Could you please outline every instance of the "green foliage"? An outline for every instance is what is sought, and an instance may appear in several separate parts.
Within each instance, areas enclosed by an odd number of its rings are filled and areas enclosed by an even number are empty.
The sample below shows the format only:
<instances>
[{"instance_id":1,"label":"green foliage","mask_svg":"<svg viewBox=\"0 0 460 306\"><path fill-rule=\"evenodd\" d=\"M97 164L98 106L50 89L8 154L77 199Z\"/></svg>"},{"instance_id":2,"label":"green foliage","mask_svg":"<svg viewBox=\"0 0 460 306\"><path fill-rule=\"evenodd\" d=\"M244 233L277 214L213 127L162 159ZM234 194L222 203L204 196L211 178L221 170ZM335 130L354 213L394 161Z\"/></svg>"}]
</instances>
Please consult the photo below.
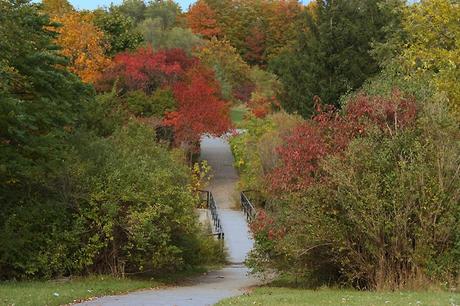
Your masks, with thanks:
<instances>
[{"instance_id":1,"label":"green foliage","mask_svg":"<svg viewBox=\"0 0 460 306\"><path fill-rule=\"evenodd\" d=\"M159 20L160 25L163 30L170 29L178 25L178 18L181 14L181 10L179 4L173 1L150 1L146 7L144 14L145 19Z\"/></svg>"},{"instance_id":2,"label":"green foliage","mask_svg":"<svg viewBox=\"0 0 460 306\"><path fill-rule=\"evenodd\" d=\"M120 126L122 126L127 119L129 115L123 107L122 99L113 92L101 94L96 96L95 101L86 105L86 118L85 122L88 129L94 132L96 135L104 137L112 135Z\"/></svg>"},{"instance_id":3,"label":"green foliage","mask_svg":"<svg viewBox=\"0 0 460 306\"><path fill-rule=\"evenodd\" d=\"M123 51L135 49L143 40L142 35L134 30L134 24L131 18L125 16L117 10L104 11L100 10L101 11L96 11L94 24L103 31L110 46L107 51L107 55L112 56Z\"/></svg>"},{"instance_id":4,"label":"green foliage","mask_svg":"<svg viewBox=\"0 0 460 306\"><path fill-rule=\"evenodd\" d=\"M43 0L42 2L43 6L42 8L44 12L51 16L61 16L67 13L74 12L75 10L73 6L66 0Z\"/></svg>"},{"instance_id":5,"label":"green foliage","mask_svg":"<svg viewBox=\"0 0 460 306\"><path fill-rule=\"evenodd\" d=\"M127 107L130 113L132 113L138 116L146 117L155 116L160 118L164 116L165 112L169 112L175 110L176 103L173 95L171 91L167 89L158 89L150 96L146 94L141 90L130 92L128 92L125 99Z\"/></svg>"},{"instance_id":6,"label":"green foliage","mask_svg":"<svg viewBox=\"0 0 460 306\"><path fill-rule=\"evenodd\" d=\"M456 116L460 119L460 87L457 81L460 76L460 28L459 24L460 10L457 2L448 0L434 0L432 1L425 1L406 7L402 11L402 30L393 35L392 39L376 50L385 49L396 50L395 55L386 60L386 64L398 66L405 78L413 82L421 78L429 80L428 84L438 92L444 94L447 98L444 102Z\"/></svg>"},{"instance_id":7,"label":"green foliage","mask_svg":"<svg viewBox=\"0 0 460 306\"><path fill-rule=\"evenodd\" d=\"M126 16L130 17L137 24L143 20L144 20L145 16L146 5L144 0L123 0L122 4L118 6L111 6L111 9L117 9Z\"/></svg>"},{"instance_id":8,"label":"green foliage","mask_svg":"<svg viewBox=\"0 0 460 306\"><path fill-rule=\"evenodd\" d=\"M198 57L204 64L216 71L216 75L220 83L222 84L221 89L223 97L228 100L234 100L233 94L239 86L243 86L245 83L250 82L250 67L243 60L234 47L232 47L228 41L220 41L214 37L209 41L199 50Z\"/></svg>"},{"instance_id":9,"label":"green foliage","mask_svg":"<svg viewBox=\"0 0 460 306\"><path fill-rule=\"evenodd\" d=\"M151 44L156 49L169 49L180 48L190 54L194 48L202 44L202 40L189 29L179 28L181 27L175 27L164 29L162 23L161 19L157 19L147 18L138 27L144 38L144 42Z\"/></svg>"},{"instance_id":10,"label":"green foliage","mask_svg":"<svg viewBox=\"0 0 460 306\"><path fill-rule=\"evenodd\" d=\"M88 193L87 201L80 204L79 215L79 222L85 224L86 234L85 248L89 254L85 254L98 264L94 267L98 271L116 274L120 274L126 271L137 271L167 269L173 271L191 264L196 264L197 258L190 255L198 251L199 241L197 237L198 229L193 211L196 200L188 190L189 174L187 167L172 159L167 149L155 143L152 130L131 122L126 128L114 134L110 140L100 140L85 146L81 146L84 170L81 180ZM95 154L98 158L94 159Z\"/></svg>"},{"instance_id":11,"label":"green foliage","mask_svg":"<svg viewBox=\"0 0 460 306\"><path fill-rule=\"evenodd\" d=\"M270 67L279 77L284 86L284 90L280 97L283 107L290 112L297 112L305 117L311 116L314 110L313 103L313 97L318 96L327 103L338 105L338 101L341 95L359 88L367 78L375 74L379 71L378 63L370 54L372 43L386 41L388 25L394 23L397 19L392 10L385 6L384 2L375 0L357 1L326 1L318 1L318 8L313 12L304 11L304 20L296 47L291 51L286 51L270 63Z\"/></svg>"},{"instance_id":12,"label":"green foliage","mask_svg":"<svg viewBox=\"0 0 460 306\"><path fill-rule=\"evenodd\" d=\"M91 98L91 90L87 87L75 76L64 70L65 60L55 51L56 47L52 44L55 34L44 27L51 27L48 17L38 12L36 5L11 1L1 1L0 6L2 13L0 20L0 47L2 51L0 55L0 72L2 76L0 91L1 107L0 124L0 199L7 207L24 201L29 203L27 192L33 186L46 180L48 171L61 165L55 162L61 159L62 147L71 130L75 128L82 116L82 105ZM46 194L46 188L36 192Z\"/></svg>"}]
</instances>

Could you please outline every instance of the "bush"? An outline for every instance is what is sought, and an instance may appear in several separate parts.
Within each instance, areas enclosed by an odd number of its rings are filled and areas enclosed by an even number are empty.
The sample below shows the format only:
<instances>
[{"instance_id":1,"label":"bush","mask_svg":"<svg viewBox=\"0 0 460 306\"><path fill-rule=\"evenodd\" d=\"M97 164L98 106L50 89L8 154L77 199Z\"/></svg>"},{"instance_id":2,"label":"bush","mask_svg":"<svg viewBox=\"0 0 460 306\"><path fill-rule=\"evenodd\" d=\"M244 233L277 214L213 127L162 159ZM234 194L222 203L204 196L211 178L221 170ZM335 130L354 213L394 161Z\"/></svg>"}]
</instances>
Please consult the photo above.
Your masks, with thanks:
<instances>
[{"instance_id":1,"label":"bush","mask_svg":"<svg viewBox=\"0 0 460 306\"><path fill-rule=\"evenodd\" d=\"M247 131L239 135L232 137L230 141L231 147L235 160L235 167L239 170L241 179L239 188L243 190L256 190L266 194L267 188L265 176L273 170L278 164L278 155L275 149L282 143L281 139L303 120L299 116L291 115L281 112L267 116L264 120L256 117L250 117L246 123Z\"/></svg>"},{"instance_id":2,"label":"bush","mask_svg":"<svg viewBox=\"0 0 460 306\"><path fill-rule=\"evenodd\" d=\"M90 269L99 272L111 273L117 275L128 272L168 270L175 271L199 263L199 259L190 255L200 252L199 228L194 211L197 200L190 191L190 170L181 162L172 158L166 147L155 143L153 130L131 122L127 127L114 134L110 140L97 141L89 146L83 153L86 169L81 178L88 193L87 201L81 203L77 212L79 222L85 225L86 231L84 244L93 260ZM92 158L96 153L101 160Z\"/></svg>"},{"instance_id":3,"label":"bush","mask_svg":"<svg viewBox=\"0 0 460 306\"><path fill-rule=\"evenodd\" d=\"M137 116L146 117L154 116L162 118L166 112L174 111L176 103L174 99L173 95L171 91L167 89L158 89L151 95L146 95L143 91L139 90L126 93L126 101L127 107L129 111Z\"/></svg>"},{"instance_id":4,"label":"bush","mask_svg":"<svg viewBox=\"0 0 460 306\"><path fill-rule=\"evenodd\" d=\"M460 266L459 247L460 210L458 204L460 197L460 178L458 164L460 158L459 131L455 121L440 104L432 102L425 105L414 122L398 129L392 129L387 125L376 124L372 129L368 127L365 134L355 135L344 151L326 155L320 158L315 172L318 177L293 193L282 193L272 210L259 215L259 219L252 225L257 243L249 264L257 271L264 271L271 265L280 271L324 281L338 281L361 288L376 289L397 289L418 287L443 282L455 286Z\"/></svg>"}]
</instances>

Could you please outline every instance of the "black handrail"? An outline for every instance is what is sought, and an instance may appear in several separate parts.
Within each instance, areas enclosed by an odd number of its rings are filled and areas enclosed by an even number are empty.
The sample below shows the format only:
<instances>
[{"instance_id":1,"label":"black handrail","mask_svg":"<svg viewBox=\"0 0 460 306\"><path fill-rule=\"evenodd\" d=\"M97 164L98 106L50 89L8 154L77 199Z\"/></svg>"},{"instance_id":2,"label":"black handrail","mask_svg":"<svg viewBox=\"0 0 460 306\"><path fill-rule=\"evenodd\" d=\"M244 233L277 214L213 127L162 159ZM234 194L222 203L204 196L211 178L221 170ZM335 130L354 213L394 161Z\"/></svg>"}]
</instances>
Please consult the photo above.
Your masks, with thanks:
<instances>
[{"instance_id":1,"label":"black handrail","mask_svg":"<svg viewBox=\"0 0 460 306\"><path fill-rule=\"evenodd\" d=\"M204 190L198 190L202 193L206 193L206 198L207 208L210 210L213 223L213 235L216 235L218 239L224 239L225 236L224 233L220 219L218 213L217 208L212 192Z\"/></svg>"},{"instance_id":2,"label":"black handrail","mask_svg":"<svg viewBox=\"0 0 460 306\"><path fill-rule=\"evenodd\" d=\"M249 221L250 222L254 220L257 214L256 210L254 206L249 199L245 193L245 191L242 191L240 194L240 200L243 212L245 213L248 222Z\"/></svg>"}]
</instances>

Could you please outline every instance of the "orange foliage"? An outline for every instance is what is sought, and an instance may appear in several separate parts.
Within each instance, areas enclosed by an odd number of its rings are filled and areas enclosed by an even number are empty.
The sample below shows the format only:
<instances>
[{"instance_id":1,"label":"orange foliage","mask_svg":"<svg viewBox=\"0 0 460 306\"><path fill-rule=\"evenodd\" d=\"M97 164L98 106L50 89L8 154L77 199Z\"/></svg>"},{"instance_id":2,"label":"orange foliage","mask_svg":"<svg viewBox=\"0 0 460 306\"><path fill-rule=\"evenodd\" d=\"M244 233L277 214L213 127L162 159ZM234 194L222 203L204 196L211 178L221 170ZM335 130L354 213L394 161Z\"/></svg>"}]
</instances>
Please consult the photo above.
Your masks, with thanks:
<instances>
[{"instance_id":1,"label":"orange foliage","mask_svg":"<svg viewBox=\"0 0 460 306\"><path fill-rule=\"evenodd\" d=\"M85 83L93 83L98 80L103 70L107 68L111 63L110 59L105 56L105 51L108 46L104 39L104 33L93 24L93 15L74 12L58 17L54 17L53 20L63 25L56 30L60 33L57 39L57 44L62 47L61 53L70 60L69 70L79 76Z\"/></svg>"},{"instance_id":2,"label":"orange foliage","mask_svg":"<svg viewBox=\"0 0 460 306\"><path fill-rule=\"evenodd\" d=\"M208 39L217 36L222 32L217 22L216 15L214 11L202 0L196 2L190 9L187 15L187 21L188 25L192 30L195 34L199 34Z\"/></svg>"}]
</instances>

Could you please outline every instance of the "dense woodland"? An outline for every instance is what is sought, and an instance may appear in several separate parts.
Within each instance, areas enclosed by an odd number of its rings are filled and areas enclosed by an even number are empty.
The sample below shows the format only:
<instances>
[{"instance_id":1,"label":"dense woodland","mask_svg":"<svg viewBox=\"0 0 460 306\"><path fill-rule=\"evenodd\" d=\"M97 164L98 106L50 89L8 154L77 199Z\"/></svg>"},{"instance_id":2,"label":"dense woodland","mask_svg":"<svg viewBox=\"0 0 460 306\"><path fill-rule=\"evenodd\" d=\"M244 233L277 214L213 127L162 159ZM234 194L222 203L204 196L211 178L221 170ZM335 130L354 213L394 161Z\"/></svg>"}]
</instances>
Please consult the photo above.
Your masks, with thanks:
<instances>
[{"instance_id":1,"label":"dense woodland","mask_svg":"<svg viewBox=\"0 0 460 306\"><path fill-rule=\"evenodd\" d=\"M244 106L248 111L243 126L247 131L230 139L240 177L240 190L253 190L250 197L258 206L258 215L251 225L256 245L247 263L258 273L275 271L317 284L342 284L364 289L409 289L437 285L449 288L460 282L460 7L456 0L425 0L409 4L401 0L315 0L305 5L293 0L199 0L184 11L173 1L124 0L121 4L90 11L77 11L65 0L44 0L39 5L26 0L0 0L0 279L50 278L65 275L104 273L122 275L126 273L175 271L221 259L220 247L199 227L193 210L200 202L195 191L204 184L206 165L195 164L201 135L207 133L218 136L233 128L229 116L230 108Z\"/></svg>"}]
</instances>

